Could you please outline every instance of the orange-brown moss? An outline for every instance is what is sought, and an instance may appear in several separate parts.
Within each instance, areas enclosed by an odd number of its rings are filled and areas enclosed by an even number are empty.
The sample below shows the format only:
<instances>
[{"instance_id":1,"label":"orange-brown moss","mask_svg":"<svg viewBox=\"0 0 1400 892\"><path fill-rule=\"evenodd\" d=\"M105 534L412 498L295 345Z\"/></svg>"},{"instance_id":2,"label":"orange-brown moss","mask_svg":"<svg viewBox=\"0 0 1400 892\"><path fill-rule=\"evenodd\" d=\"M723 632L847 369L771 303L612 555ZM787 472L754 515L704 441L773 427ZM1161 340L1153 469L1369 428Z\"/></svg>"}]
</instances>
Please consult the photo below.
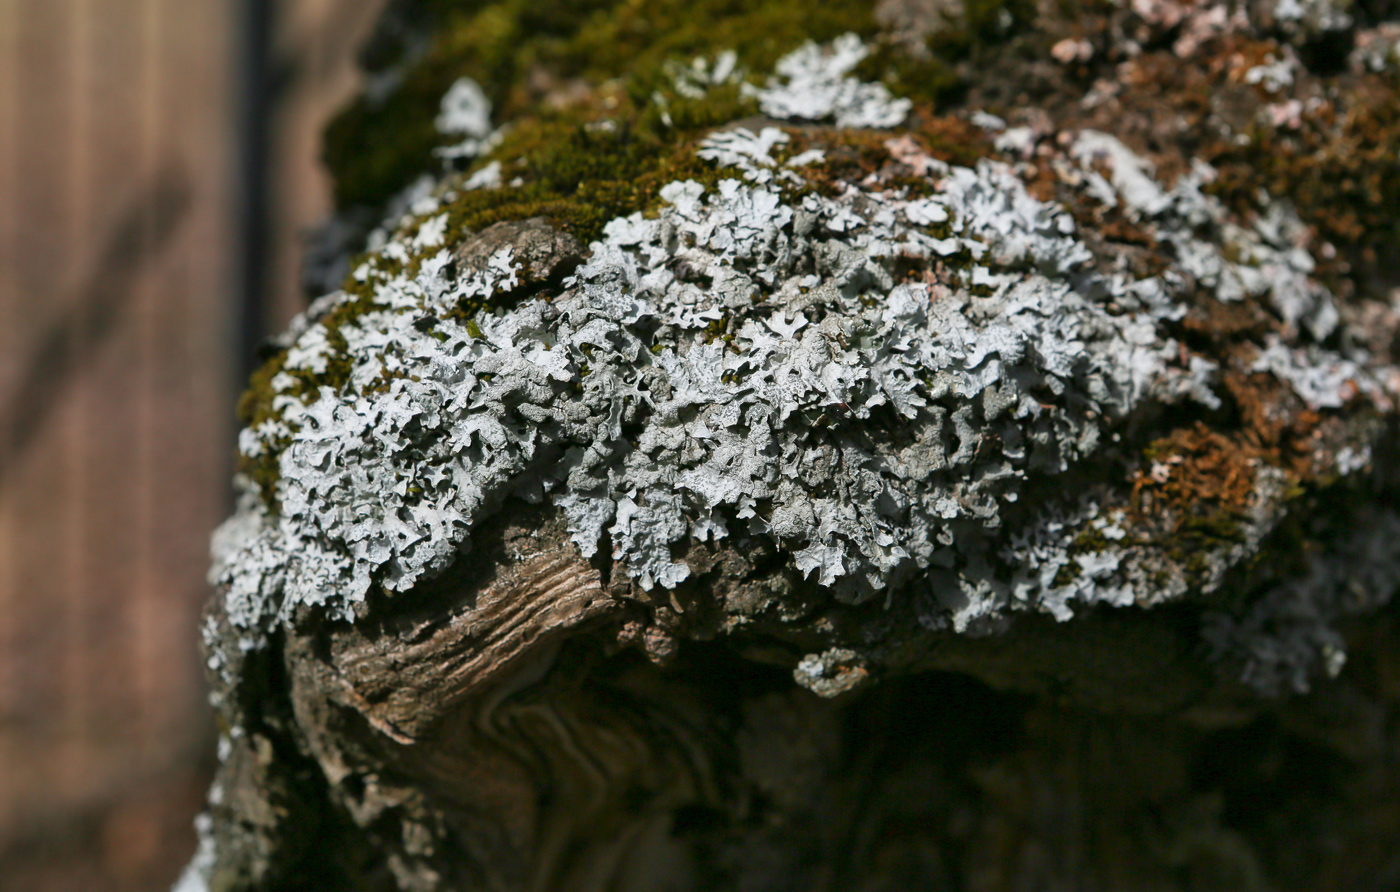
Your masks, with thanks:
<instances>
[{"instance_id":1,"label":"orange-brown moss","mask_svg":"<svg viewBox=\"0 0 1400 892\"><path fill-rule=\"evenodd\" d=\"M1210 567L1210 555L1244 540L1249 511L1254 498L1259 471L1270 457L1238 432L1226 435L1199 422L1151 442L1142 452L1143 464L1132 476L1129 515L1135 527L1151 532L1148 539L1198 583Z\"/></svg>"},{"instance_id":2,"label":"orange-brown moss","mask_svg":"<svg viewBox=\"0 0 1400 892\"><path fill-rule=\"evenodd\" d=\"M1137 471L1132 482L1131 505L1139 514L1158 514L1167 510L1181 515L1180 522L1220 509L1233 514L1243 514L1254 491L1256 475L1261 458L1260 453L1198 422L1192 426L1178 429L1150 443L1142 455L1149 465Z\"/></svg>"},{"instance_id":3,"label":"orange-brown moss","mask_svg":"<svg viewBox=\"0 0 1400 892\"><path fill-rule=\"evenodd\" d=\"M821 162L803 167L798 171L816 190L829 195L838 194L846 183L858 183L875 176L885 188L905 188L911 195L932 194L934 182L926 175L909 170L892 155L889 145L893 138L910 139L925 155L950 164L973 167L979 159L994 155L994 148L985 131L961 118L949 115L935 115L930 105L920 105L913 110L905 127L897 131L847 129L817 126L786 129L792 138L787 151L794 156L810 149L821 149L825 156Z\"/></svg>"},{"instance_id":4,"label":"orange-brown moss","mask_svg":"<svg viewBox=\"0 0 1400 892\"><path fill-rule=\"evenodd\" d=\"M1278 329L1278 322L1253 299L1226 303L1209 294L1198 294L1180 324L1191 341L1219 349L1242 340L1262 337L1265 333Z\"/></svg>"},{"instance_id":5,"label":"orange-brown moss","mask_svg":"<svg viewBox=\"0 0 1400 892\"><path fill-rule=\"evenodd\" d=\"M1305 220L1317 227L1321 237L1340 248L1356 248L1359 261L1369 264L1384 260L1400 233L1400 94L1395 80L1381 75L1367 75L1340 84L1335 96L1302 113L1298 129L1256 126L1249 131L1246 145L1220 147L1211 159L1221 171L1213 190L1237 207L1248 206L1260 188L1292 200Z\"/></svg>"}]
</instances>

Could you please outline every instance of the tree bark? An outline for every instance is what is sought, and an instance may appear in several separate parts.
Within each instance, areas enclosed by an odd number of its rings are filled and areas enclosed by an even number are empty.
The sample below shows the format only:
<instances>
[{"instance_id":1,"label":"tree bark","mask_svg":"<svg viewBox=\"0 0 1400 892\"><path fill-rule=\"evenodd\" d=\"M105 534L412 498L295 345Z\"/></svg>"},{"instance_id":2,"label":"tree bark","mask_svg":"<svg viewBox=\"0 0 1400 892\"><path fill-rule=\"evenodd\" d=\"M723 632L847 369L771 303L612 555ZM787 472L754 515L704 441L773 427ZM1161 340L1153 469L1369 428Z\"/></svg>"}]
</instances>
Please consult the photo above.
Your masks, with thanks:
<instances>
[{"instance_id":1,"label":"tree bark","mask_svg":"<svg viewBox=\"0 0 1400 892\"><path fill-rule=\"evenodd\" d=\"M529 12L511 4L398 4L374 44L388 96L370 95L331 129L346 221L389 201L360 269L295 324L245 400L244 507L221 533L205 637L222 731L222 766L182 890L1143 889L1393 889L1400 883L1400 654L1392 595L1400 580L1394 472L1400 175L1395 11L1387 6L1075 5L891 2L807 11L651 2ZM413 167L442 166L434 191L402 191ZM772 418L769 453L745 448ZM672 494L686 526L664 531ZM732 197L739 223L716 223Z\"/></svg>"}]
</instances>

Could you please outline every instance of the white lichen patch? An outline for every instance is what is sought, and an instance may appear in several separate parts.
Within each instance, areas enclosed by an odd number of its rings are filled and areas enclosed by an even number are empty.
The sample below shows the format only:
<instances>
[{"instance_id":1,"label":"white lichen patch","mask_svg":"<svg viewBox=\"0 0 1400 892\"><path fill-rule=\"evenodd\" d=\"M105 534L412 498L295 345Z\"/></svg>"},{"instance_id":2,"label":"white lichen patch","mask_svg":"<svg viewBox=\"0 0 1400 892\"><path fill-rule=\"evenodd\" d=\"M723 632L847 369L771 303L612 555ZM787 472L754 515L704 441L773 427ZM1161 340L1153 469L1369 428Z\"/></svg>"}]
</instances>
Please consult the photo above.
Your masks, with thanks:
<instances>
[{"instance_id":1,"label":"white lichen patch","mask_svg":"<svg viewBox=\"0 0 1400 892\"><path fill-rule=\"evenodd\" d=\"M822 161L818 152L787 157L788 133L773 128L720 130L699 142L698 155L740 175L709 188L688 180L665 186L660 211L614 219L571 279L549 294L521 294L512 249L502 248L483 269L456 270L435 203L387 230L355 279L373 289L372 308L336 322L335 345L319 315L299 321L271 400L272 416L241 435L244 455L278 460L277 512L246 499L215 569L234 623L248 629L311 605L350 619L373 589L401 593L469 551L473 528L511 497L557 505L585 557L604 547L641 589L676 587L692 573L680 554L687 541L764 536L786 553L803 576L856 603L925 573L934 604L924 624L977 629L1018 608L1071 617L1074 604L1155 603L1143 560L1117 545L1082 548L1084 530L1111 541L1119 521L1091 504L1006 532L1004 512L1035 481L1091 460L1148 403L1221 407L1216 365L1168 334L1201 288L1224 300L1267 300L1283 320L1282 338L1260 347L1256 369L1273 372L1316 408L1341 406L1349 386L1382 399L1362 355L1344 359L1317 344L1340 324L1329 293L1314 281L1302 225L1284 204L1241 227L1201 188L1212 172L1202 166L1164 187L1149 164L1109 134L1083 132L1053 164L1060 180L1107 207L1121 207L1171 250L1168 269L1144 279L1093 254L1062 207L1031 197L1015 166L987 159L970 168L932 162L911 140L888 140L891 156L928 179L917 196L871 176L833 196L804 188L803 165ZM881 90L844 83L864 49L849 39L789 55L761 100L771 115L824 118L890 105ZM1213 574L1256 545L1268 522L1250 525L1250 541L1213 557ZM334 361L349 374L336 388L306 389ZM889 123L892 113L852 113L864 126Z\"/></svg>"},{"instance_id":2,"label":"white lichen patch","mask_svg":"<svg viewBox=\"0 0 1400 892\"><path fill-rule=\"evenodd\" d=\"M212 816L207 812L199 815L194 819L198 840L196 852L175 883L172 892L209 892L209 881L217 862L216 842L214 836Z\"/></svg>"},{"instance_id":3,"label":"white lichen patch","mask_svg":"<svg viewBox=\"0 0 1400 892\"><path fill-rule=\"evenodd\" d=\"M453 145L436 149L434 154L448 161L474 158L486 152L499 140L499 134L493 130L491 122L492 104L476 81L468 77L463 77L454 82L442 99L439 113L434 123L439 133L454 137L461 137L461 141Z\"/></svg>"},{"instance_id":4,"label":"white lichen patch","mask_svg":"<svg viewBox=\"0 0 1400 892\"><path fill-rule=\"evenodd\" d=\"M472 78L464 77L454 82L442 99L440 112L434 123L437 130L443 134L482 138L491 132L491 103L479 85Z\"/></svg>"},{"instance_id":5,"label":"white lichen patch","mask_svg":"<svg viewBox=\"0 0 1400 892\"><path fill-rule=\"evenodd\" d=\"M1356 45L1349 58L1349 63L1354 70L1361 72L1369 71L1377 73L1396 68L1400 63L1400 22L1385 22L1374 28L1357 31L1355 39Z\"/></svg>"},{"instance_id":6,"label":"white lichen patch","mask_svg":"<svg viewBox=\"0 0 1400 892\"><path fill-rule=\"evenodd\" d=\"M1290 326L1302 325L1318 340L1328 337L1339 319L1330 294L1311 277L1316 265L1306 249L1307 231L1289 204L1271 200L1251 228L1235 224L1222 203L1202 190L1217 174L1207 165L1199 161L1168 190L1156 180L1153 165L1110 134L1083 130L1070 146L1070 154L1079 164L1078 171L1061 164L1056 170L1064 180L1081 185L1095 199L1111 206L1121 205L1130 217L1151 224L1155 237L1171 245L1178 263L1161 277L1168 290L1184 289L1183 275L1222 301L1235 302L1252 296L1269 301Z\"/></svg>"},{"instance_id":7,"label":"white lichen patch","mask_svg":"<svg viewBox=\"0 0 1400 892\"><path fill-rule=\"evenodd\" d=\"M858 36L847 33L824 48L811 42L778 60L775 74L763 88L744 84L744 94L756 97L764 114L777 119L833 122L840 127L894 127L902 122L912 107L911 100L893 97L883 85L863 82L850 74L869 53Z\"/></svg>"},{"instance_id":8,"label":"white lichen patch","mask_svg":"<svg viewBox=\"0 0 1400 892\"><path fill-rule=\"evenodd\" d=\"M738 55L732 50L725 50L717 54L713 61L704 56L696 57L688 65L672 61L664 69L671 79L673 88L680 96L693 99L703 98L712 87L740 81L744 73L738 65Z\"/></svg>"},{"instance_id":9,"label":"white lichen patch","mask_svg":"<svg viewBox=\"0 0 1400 892\"><path fill-rule=\"evenodd\" d=\"M760 185L777 182L793 185L805 185L806 181L791 169L818 163L824 159L824 152L819 149L809 150L791 158L774 157L773 151L787 145L791 138L786 132L774 127L765 127L757 134L743 127L711 134L699 143L696 153L698 157L712 161L721 167L733 168L741 172L745 180Z\"/></svg>"},{"instance_id":10,"label":"white lichen patch","mask_svg":"<svg viewBox=\"0 0 1400 892\"><path fill-rule=\"evenodd\" d=\"M1096 179L1091 179L1094 196L1106 204L1115 205L1120 196L1132 215L1150 217L1162 213L1172 201L1154 178L1152 165L1138 156L1117 138L1099 131L1085 130L1080 133L1071 147L1071 155L1084 166L1086 174L1096 178L1097 172L1092 168L1095 162L1105 163L1111 171L1111 186Z\"/></svg>"},{"instance_id":11,"label":"white lichen patch","mask_svg":"<svg viewBox=\"0 0 1400 892\"><path fill-rule=\"evenodd\" d=\"M1346 0L1278 0L1273 4L1272 16L1285 32L1297 36L1314 37L1329 32L1343 31L1351 27L1353 20L1349 10L1352 4Z\"/></svg>"},{"instance_id":12,"label":"white lichen patch","mask_svg":"<svg viewBox=\"0 0 1400 892\"><path fill-rule=\"evenodd\" d=\"M425 261L415 275L374 276L377 308L340 327L353 371L342 391L276 398L279 417L244 436L245 453L280 449L280 517L265 516L220 569L233 617L243 624L312 604L348 617L373 585L399 592L449 564L470 542L470 528L511 494L559 504L586 556L607 539L613 555L643 588L675 586L690 573L671 548L686 539L765 534L790 551L799 570L849 601L887 590L938 560L985 562L982 534L1001 525L1000 509L1036 474L1056 474L1097 451L1107 430L1145 401L1211 397L1201 369L1177 365L1179 347L1158 329L1172 308L1156 283L1097 276L1067 214L1032 198L1009 166L985 161L976 168L953 168L929 198L853 190L835 199L808 194L790 203L766 186L725 179L711 192L690 181L668 185L659 217L615 219L564 292L460 323L449 316L459 300L507 294L516 282L507 250L484 271L456 278L445 250ZM890 268L913 259L944 270L928 281L896 281ZM324 336L313 323L296 347L314 357ZM386 244L381 256L403 260L406 236Z\"/></svg>"},{"instance_id":13,"label":"white lichen patch","mask_svg":"<svg viewBox=\"0 0 1400 892\"><path fill-rule=\"evenodd\" d=\"M1073 617L1071 602L1128 606L1136 603L1133 584L1116 573L1126 554L1115 545L1127 536L1122 512L1101 513L1098 503L1087 500L1072 509L1052 508L1031 524L1013 534L999 554L1013 570L1009 593L1014 604L1048 612L1063 622ZM1099 547L1077 547L1077 540L1089 533L1107 543ZM962 618L955 615L953 619L956 627Z\"/></svg>"},{"instance_id":14,"label":"white lichen patch","mask_svg":"<svg viewBox=\"0 0 1400 892\"><path fill-rule=\"evenodd\" d=\"M1293 85L1295 77L1301 66L1294 55L1285 48L1280 58L1269 53L1264 62L1249 69L1244 73L1243 79L1245 83L1257 85L1269 93L1276 94Z\"/></svg>"},{"instance_id":15,"label":"white lichen patch","mask_svg":"<svg viewBox=\"0 0 1400 892\"><path fill-rule=\"evenodd\" d=\"M1328 677L1336 677L1346 660L1346 642L1334 626L1342 617L1374 611L1388 603L1400 586L1400 516L1389 510L1367 509L1358 519L1354 530L1335 548L1312 558L1304 576L1274 587L1239 616L1216 613L1209 616L1204 635L1220 659L1232 659L1242 663L1242 680L1267 693L1294 692L1305 693L1310 689L1315 668L1320 666Z\"/></svg>"}]
</instances>

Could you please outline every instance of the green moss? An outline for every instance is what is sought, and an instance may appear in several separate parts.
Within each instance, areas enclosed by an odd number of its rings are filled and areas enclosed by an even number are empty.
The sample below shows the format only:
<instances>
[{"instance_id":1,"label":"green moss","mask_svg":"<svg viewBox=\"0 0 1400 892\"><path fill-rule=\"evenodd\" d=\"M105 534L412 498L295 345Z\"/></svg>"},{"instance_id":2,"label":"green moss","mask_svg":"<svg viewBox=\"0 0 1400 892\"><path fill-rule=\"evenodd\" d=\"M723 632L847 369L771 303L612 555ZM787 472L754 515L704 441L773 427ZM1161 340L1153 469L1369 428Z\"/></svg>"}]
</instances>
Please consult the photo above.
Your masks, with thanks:
<instances>
[{"instance_id":1,"label":"green moss","mask_svg":"<svg viewBox=\"0 0 1400 892\"><path fill-rule=\"evenodd\" d=\"M286 352L282 351L269 359L252 374L248 386L238 400L236 411L239 422L245 426L255 426L272 418L271 405L273 394L271 381L285 366Z\"/></svg>"},{"instance_id":2,"label":"green moss","mask_svg":"<svg viewBox=\"0 0 1400 892\"><path fill-rule=\"evenodd\" d=\"M1183 519L1177 531L1178 536L1201 542L1232 543L1237 544L1245 540L1244 529L1239 515L1230 510L1220 509L1198 516L1189 516Z\"/></svg>"},{"instance_id":3,"label":"green moss","mask_svg":"<svg viewBox=\"0 0 1400 892\"><path fill-rule=\"evenodd\" d=\"M442 97L455 80L466 75L476 80L494 104L498 123L535 112L545 92L579 78L594 88L613 81L642 108L658 90L672 100L667 110L678 130L715 126L738 117L743 109L735 90L727 104L712 96L698 102L675 96L667 66L727 50L736 51L741 68L761 81L780 57L808 40L824 42L851 31L870 39L876 32L871 3L860 0L796 3L789 0L524 0L428 0L424 5L435 24L428 51L409 70L397 90L379 105L362 96L327 131L325 157L336 184L337 203L342 207L380 204L431 164L431 149L450 142L432 126ZM918 59L892 45L875 43L859 74L882 81L896 94L938 104L956 95L962 87L956 65L982 57L990 47L1034 21L1030 0L971 0L964 20L951 21L928 40L930 55Z\"/></svg>"},{"instance_id":4,"label":"green moss","mask_svg":"<svg viewBox=\"0 0 1400 892\"><path fill-rule=\"evenodd\" d=\"M271 381L284 369L287 352L283 351L268 360L252 374L248 387L238 400L237 411L238 419L244 426L255 426L274 419L272 406L275 393ZM237 471L249 477L258 489L264 503L273 513L277 513L276 483L280 476L279 455L288 443L279 442L270 444L259 457L253 458L239 454L236 465Z\"/></svg>"},{"instance_id":5,"label":"green moss","mask_svg":"<svg viewBox=\"0 0 1400 892\"><path fill-rule=\"evenodd\" d=\"M834 0L822 3L794 3L788 0L644 0L622 4L592 17L570 45L574 73L601 79L629 75L648 88L656 85L648 82L661 73L667 60L687 59L728 49L736 51L741 65L752 71L767 72L781 56L809 40L824 42L851 31L867 37L876 31L870 3L855 0Z\"/></svg>"},{"instance_id":6,"label":"green moss","mask_svg":"<svg viewBox=\"0 0 1400 892\"><path fill-rule=\"evenodd\" d=\"M786 0L741 3L736 0L557 0L548 4L525 0L505 0L491 4L440 1L429 5L435 24L433 42L393 94L380 105L363 96L333 122L326 135L325 160L334 177L338 206L377 205L408 183L430 163L432 149L449 142L433 128L442 97L455 80L466 75L478 81L497 109L497 121L514 119L537 106L541 85L583 78L595 85L622 77L633 96L649 98L655 89L670 90L665 63L734 48L748 70L767 71L775 60L808 39L828 40L848 31L869 34L875 29L868 4L851 0L818 4L794 4ZM672 112L680 127L706 126L681 103Z\"/></svg>"},{"instance_id":7,"label":"green moss","mask_svg":"<svg viewBox=\"0 0 1400 892\"><path fill-rule=\"evenodd\" d=\"M1188 514L1179 520L1174 530L1156 543L1172 561L1181 566L1189 581L1196 586L1205 582L1211 568L1210 558L1225 549L1245 541L1246 535L1242 517L1236 512L1226 508L1215 508L1196 513Z\"/></svg>"},{"instance_id":8,"label":"green moss","mask_svg":"<svg viewBox=\"0 0 1400 892\"><path fill-rule=\"evenodd\" d=\"M432 163L431 149L449 142L433 127L443 96L454 81L463 76L475 78L498 109L511 106L516 85L538 64L557 55L590 15L618 4L616 0L553 0L549 3L515 0L487 4L477 0L434 0L423 5L433 37L425 56L415 61L389 99L379 102L363 94L326 129L324 158L334 177L337 206L379 205Z\"/></svg>"},{"instance_id":9,"label":"green moss","mask_svg":"<svg viewBox=\"0 0 1400 892\"><path fill-rule=\"evenodd\" d=\"M502 188L465 191L443 209L449 214L446 239L454 244L496 222L542 216L557 228L573 235L586 244L600 238L607 221L638 212L654 215L661 207L660 189L677 180L693 180L710 189L722 179L739 174L696 157L695 144L714 129L755 110L752 101L741 98L737 87L732 85L713 90L703 99L673 98L663 109L648 98L638 103L626 94L604 92L591 103L567 109L548 111L516 121L490 156L491 163L501 163ZM463 307L468 317L481 308Z\"/></svg>"}]
</instances>

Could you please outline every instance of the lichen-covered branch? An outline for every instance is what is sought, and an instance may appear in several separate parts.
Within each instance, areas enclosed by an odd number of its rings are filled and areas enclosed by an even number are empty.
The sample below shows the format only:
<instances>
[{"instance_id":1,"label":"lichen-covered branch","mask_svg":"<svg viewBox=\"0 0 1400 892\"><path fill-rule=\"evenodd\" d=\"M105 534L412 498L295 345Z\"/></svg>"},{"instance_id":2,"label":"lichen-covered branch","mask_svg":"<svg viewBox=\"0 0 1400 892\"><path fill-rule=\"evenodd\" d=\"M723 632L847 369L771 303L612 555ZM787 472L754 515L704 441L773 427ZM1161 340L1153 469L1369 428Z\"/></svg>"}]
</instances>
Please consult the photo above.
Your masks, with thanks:
<instances>
[{"instance_id":1,"label":"lichen-covered branch","mask_svg":"<svg viewBox=\"0 0 1400 892\"><path fill-rule=\"evenodd\" d=\"M1395 758L1317 736L1309 710L1333 708L1391 722L1395 701L1374 630L1348 669L1350 619L1384 609L1400 582L1400 516L1393 511L1399 278L1385 241L1400 233L1400 81L1388 8L958 4L910 1L784 9L791 4L585 4L549 15L513 2L396 5L382 40L414 48L331 133L348 228L378 201L382 220L339 284L295 322L243 400L241 508L217 535L206 639L223 726L223 766L184 889L1022 888L1070 881L1093 888L1315 888L1398 866L1358 841L1400 815L1362 808L1312 837L1319 864L1296 874L1281 837L1294 819L1249 824L1230 803L1258 793L1202 768L1240 747L1314 745L1390 778ZM1120 759L1154 766L1074 824L1058 817L1089 806ZM370 133L423 178L375 162Z\"/></svg>"}]
</instances>

